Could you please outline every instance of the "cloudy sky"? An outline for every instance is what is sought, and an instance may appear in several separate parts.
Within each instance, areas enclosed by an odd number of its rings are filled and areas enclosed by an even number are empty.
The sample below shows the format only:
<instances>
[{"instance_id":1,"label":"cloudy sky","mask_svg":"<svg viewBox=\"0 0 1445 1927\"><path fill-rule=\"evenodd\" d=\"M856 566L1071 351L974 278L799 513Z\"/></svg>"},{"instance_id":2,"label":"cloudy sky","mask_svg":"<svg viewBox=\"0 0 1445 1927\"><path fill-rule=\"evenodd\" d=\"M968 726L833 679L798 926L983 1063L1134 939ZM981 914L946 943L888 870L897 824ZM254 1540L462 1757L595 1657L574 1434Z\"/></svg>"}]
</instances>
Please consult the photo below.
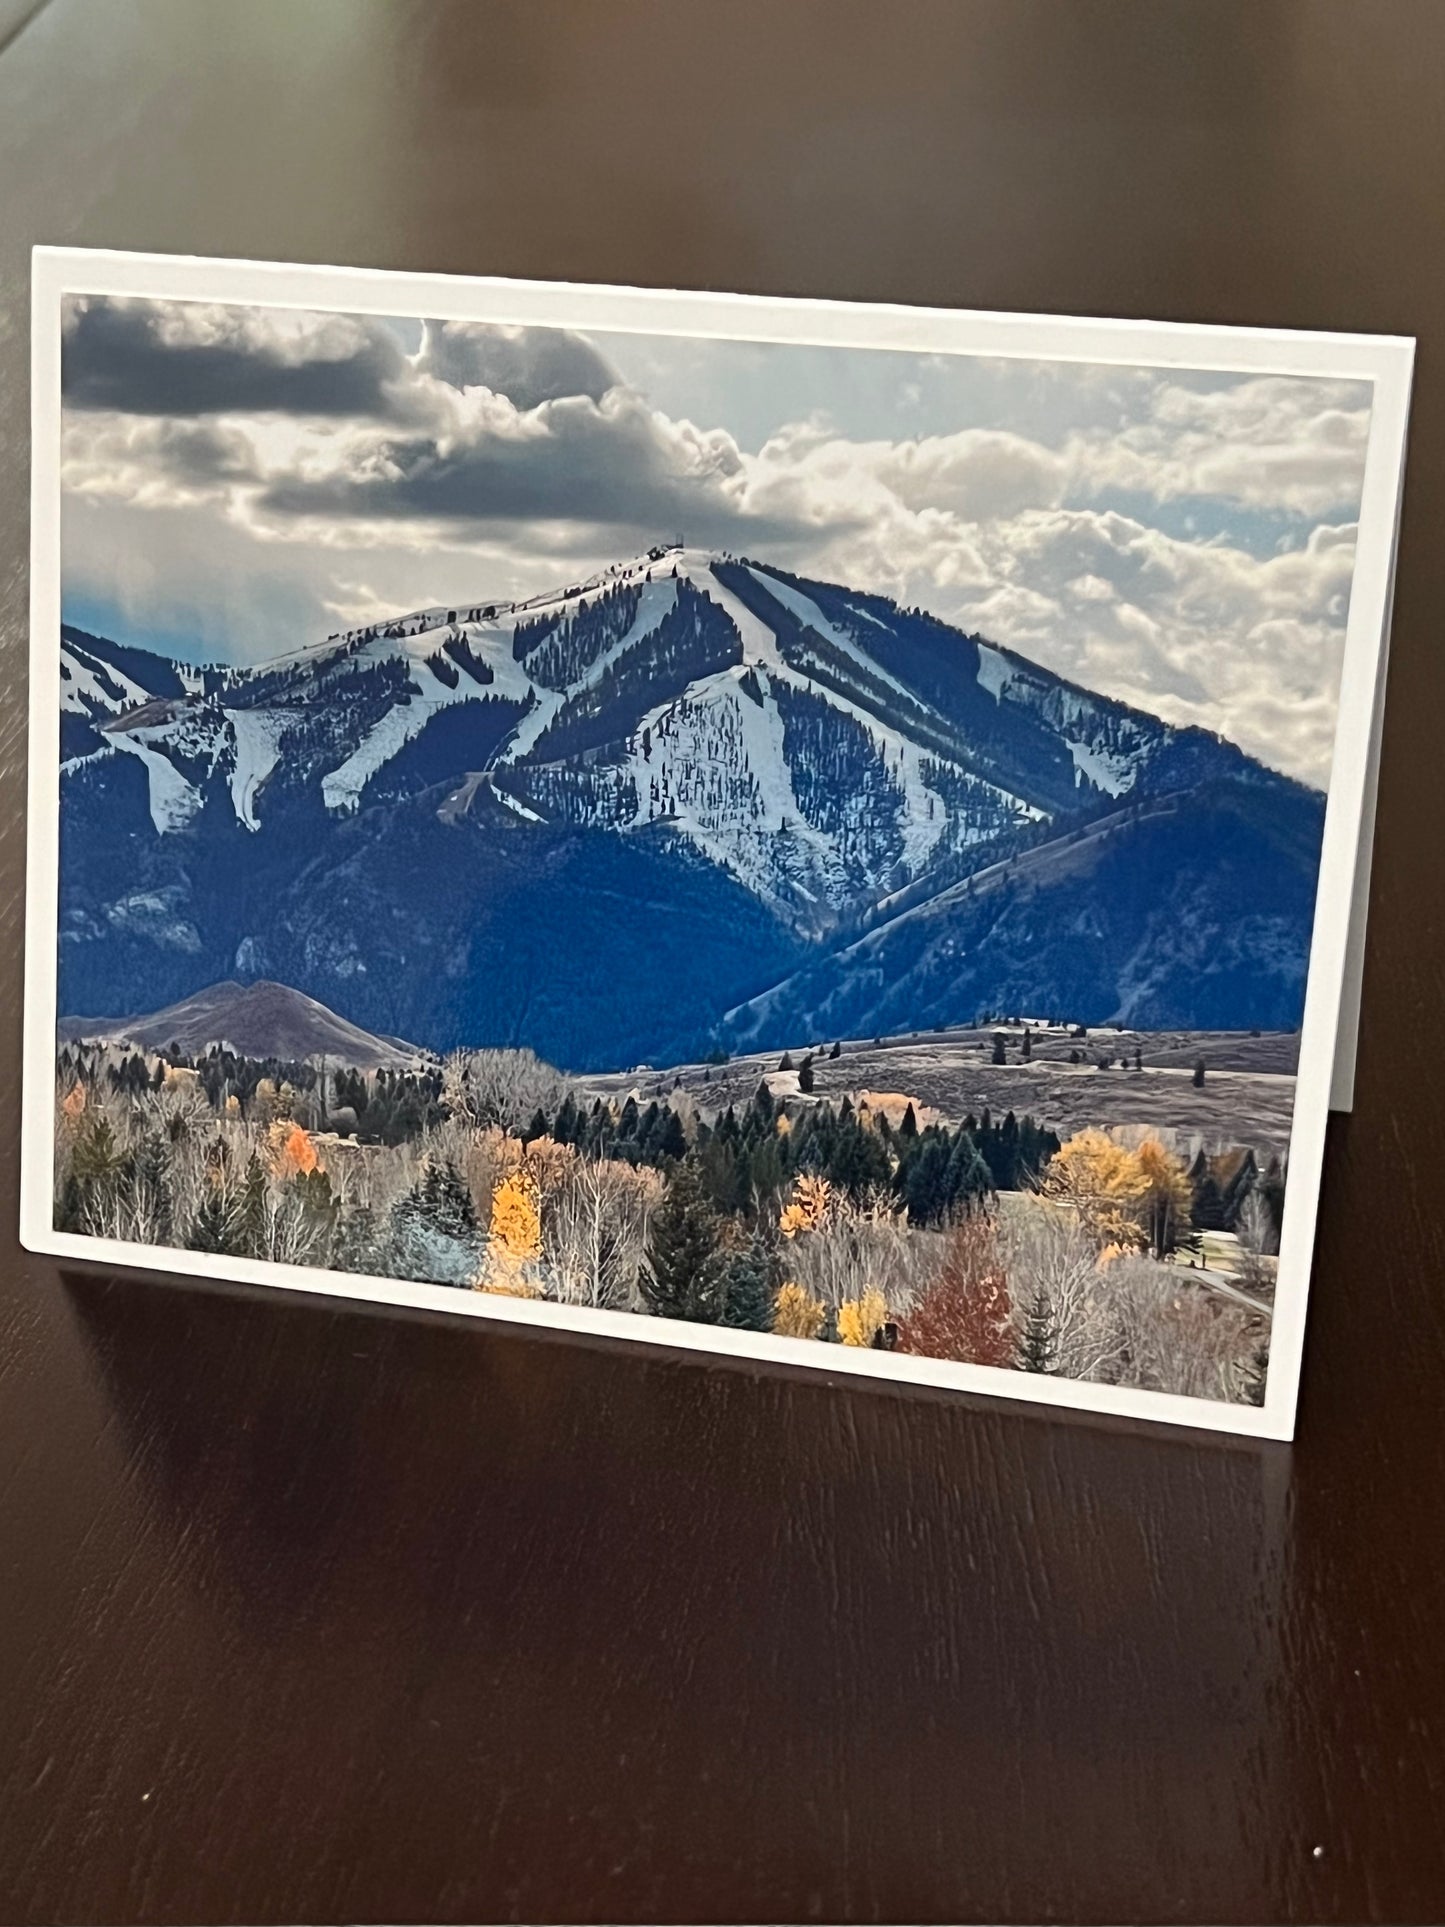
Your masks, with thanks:
<instances>
[{"instance_id":1,"label":"cloudy sky","mask_svg":"<svg viewBox=\"0 0 1445 1927\"><path fill-rule=\"evenodd\" d=\"M63 562L66 620L190 660L259 661L341 628L421 606L531 594L675 535L921 605L1084 683L1170 718L1219 730L1276 767L1323 785L1328 768L1368 422L1367 384L1048 363L330 315L184 302L73 297L66 306Z\"/></svg>"}]
</instances>

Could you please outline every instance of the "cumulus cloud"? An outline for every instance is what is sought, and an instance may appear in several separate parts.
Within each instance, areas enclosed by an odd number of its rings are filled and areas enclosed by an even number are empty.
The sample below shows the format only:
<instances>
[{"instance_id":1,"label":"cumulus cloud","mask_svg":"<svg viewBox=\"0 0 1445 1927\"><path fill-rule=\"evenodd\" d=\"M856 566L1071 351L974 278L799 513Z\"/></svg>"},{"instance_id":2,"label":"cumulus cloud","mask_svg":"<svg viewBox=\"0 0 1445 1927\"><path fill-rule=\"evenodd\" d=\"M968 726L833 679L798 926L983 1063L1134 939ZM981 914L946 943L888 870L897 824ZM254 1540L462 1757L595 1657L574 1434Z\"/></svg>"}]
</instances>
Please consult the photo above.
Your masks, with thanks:
<instances>
[{"instance_id":1,"label":"cumulus cloud","mask_svg":"<svg viewBox=\"0 0 1445 1927\"><path fill-rule=\"evenodd\" d=\"M425 324L423 345L416 364L420 374L429 375L455 388L482 387L508 398L520 409L527 410L569 396L583 396L597 403L618 380L616 372L592 341L573 331L560 328L506 326L464 321L430 321Z\"/></svg>"},{"instance_id":2,"label":"cumulus cloud","mask_svg":"<svg viewBox=\"0 0 1445 1927\"><path fill-rule=\"evenodd\" d=\"M599 401L576 394L525 410L485 389L469 390L451 403L449 417L433 434L376 440L324 473L301 468L273 477L255 504L261 516L526 524L541 519L663 529L685 520L704 538L745 516L743 457L726 430L704 430L663 417L634 392L614 386Z\"/></svg>"},{"instance_id":3,"label":"cumulus cloud","mask_svg":"<svg viewBox=\"0 0 1445 1927\"><path fill-rule=\"evenodd\" d=\"M66 302L62 338L62 382L65 408L173 417L270 413L343 417L396 417L411 370L398 336L381 322L353 316L315 315L205 303L81 296Z\"/></svg>"},{"instance_id":4,"label":"cumulus cloud","mask_svg":"<svg viewBox=\"0 0 1445 1927\"><path fill-rule=\"evenodd\" d=\"M1120 488L1163 500L1192 496L1222 498L1257 507L1310 516L1353 506L1358 499L1369 421L1369 391L1365 384L1262 376L1203 390L1170 380L1155 386L1145 419L1123 426L1115 436L1076 437L1068 451L1080 483L1098 490Z\"/></svg>"},{"instance_id":5,"label":"cumulus cloud","mask_svg":"<svg viewBox=\"0 0 1445 1927\"><path fill-rule=\"evenodd\" d=\"M1068 475L1065 460L1041 445L1016 434L994 430L966 430L955 434L884 445L875 458L878 477L907 508L933 508L952 512L968 520L990 521L1060 501Z\"/></svg>"},{"instance_id":6,"label":"cumulus cloud","mask_svg":"<svg viewBox=\"0 0 1445 1927\"><path fill-rule=\"evenodd\" d=\"M204 605L207 549L224 562L233 653L265 654L278 606L325 626L447 599L526 593L674 533L918 604L1142 708L1221 731L1273 764L1318 783L1327 773L1368 417L1368 390L1342 382L1051 368L1034 385L1029 434L1010 424L1019 364L1001 370L998 418L928 435L851 433L846 355L830 411L791 419L781 398L773 431L746 447L715 405L708 426L656 407L594 341L573 331L428 321L405 332L376 320L185 303L75 300L66 319L64 479L68 500L93 512L67 520L66 574L98 596L124 550L128 607L162 596L166 575L186 576L185 607ZM1209 504L1210 540L1188 537L1178 502ZM736 367L739 382L759 379L756 345ZM1049 434L1053 395L1069 404ZM260 589L247 610L248 570Z\"/></svg>"}]
</instances>

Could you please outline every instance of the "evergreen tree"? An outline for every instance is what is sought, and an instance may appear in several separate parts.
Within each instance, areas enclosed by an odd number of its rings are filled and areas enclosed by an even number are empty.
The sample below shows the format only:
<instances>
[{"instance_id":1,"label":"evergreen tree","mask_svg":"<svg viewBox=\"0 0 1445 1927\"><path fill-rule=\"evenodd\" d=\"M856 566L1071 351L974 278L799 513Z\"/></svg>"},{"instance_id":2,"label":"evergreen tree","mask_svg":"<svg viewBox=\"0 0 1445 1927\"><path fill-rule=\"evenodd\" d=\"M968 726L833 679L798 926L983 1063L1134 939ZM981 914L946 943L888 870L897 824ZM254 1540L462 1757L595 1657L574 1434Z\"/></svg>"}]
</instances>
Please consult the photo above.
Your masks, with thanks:
<instances>
[{"instance_id":1,"label":"evergreen tree","mask_svg":"<svg viewBox=\"0 0 1445 1927\"><path fill-rule=\"evenodd\" d=\"M749 1155L747 1167L748 1200L755 1205L762 1205L780 1189L784 1178L784 1161L778 1138L774 1133L756 1142Z\"/></svg>"},{"instance_id":2,"label":"evergreen tree","mask_svg":"<svg viewBox=\"0 0 1445 1927\"><path fill-rule=\"evenodd\" d=\"M841 1055L841 1043L836 1040L829 1053L830 1060L837 1060Z\"/></svg>"},{"instance_id":3,"label":"evergreen tree","mask_svg":"<svg viewBox=\"0 0 1445 1927\"><path fill-rule=\"evenodd\" d=\"M162 1132L152 1130L144 1138L134 1157L130 1177L131 1193L141 1207L149 1212L153 1231L152 1242L163 1245L171 1243L174 1235L173 1209L169 1173L170 1160L168 1140Z\"/></svg>"},{"instance_id":4,"label":"evergreen tree","mask_svg":"<svg viewBox=\"0 0 1445 1927\"><path fill-rule=\"evenodd\" d=\"M774 1101L765 1079L758 1084L751 1107L753 1116L771 1126L775 1117Z\"/></svg>"},{"instance_id":5,"label":"evergreen tree","mask_svg":"<svg viewBox=\"0 0 1445 1927\"><path fill-rule=\"evenodd\" d=\"M715 1132L698 1150L697 1160L704 1191L718 1212L729 1216L741 1209L744 1200L737 1153L734 1145Z\"/></svg>"},{"instance_id":6,"label":"evergreen tree","mask_svg":"<svg viewBox=\"0 0 1445 1927\"><path fill-rule=\"evenodd\" d=\"M669 1106L664 1113L660 1126L655 1137L655 1149L658 1157L668 1160L680 1160L686 1156L688 1148L686 1135L679 1114Z\"/></svg>"},{"instance_id":7,"label":"evergreen tree","mask_svg":"<svg viewBox=\"0 0 1445 1927\"><path fill-rule=\"evenodd\" d=\"M916 1150L905 1166L900 1168L901 1190L910 1223L920 1228L939 1223L947 1208L947 1178L950 1155L950 1148L934 1127L918 1141Z\"/></svg>"},{"instance_id":8,"label":"evergreen tree","mask_svg":"<svg viewBox=\"0 0 1445 1927\"><path fill-rule=\"evenodd\" d=\"M723 1263L721 1287L722 1323L736 1329L767 1331L771 1329L774 1297L772 1255L756 1233L747 1244L729 1254Z\"/></svg>"},{"instance_id":9,"label":"evergreen tree","mask_svg":"<svg viewBox=\"0 0 1445 1927\"><path fill-rule=\"evenodd\" d=\"M388 1260L380 1238L376 1214L370 1206L352 1205L339 1212L332 1241L330 1264L339 1270L376 1275L385 1272Z\"/></svg>"},{"instance_id":10,"label":"evergreen tree","mask_svg":"<svg viewBox=\"0 0 1445 1927\"><path fill-rule=\"evenodd\" d=\"M475 1234L477 1227L476 1217L469 1191L463 1178L448 1158L431 1157L415 1190L419 1204L433 1224L450 1236L467 1237Z\"/></svg>"},{"instance_id":11,"label":"evergreen tree","mask_svg":"<svg viewBox=\"0 0 1445 1927\"><path fill-rule=\"evenodd\" d=\"M798 1088L801 1093L810 1094L814 1090L815 1078L812 1055L808 1054L798 1071Z\"/></svg>"},{"instance_id":12,"label":"evergreen tree","mask_svg":"<svg viewBox=\"0 0 1445 1927\"><path fill-rule=\"evenodd\" d=\"M782 1058L779 1063L778 1068L779 1072L791 1072L794 1068L793 1061L789 1052L785 1051Z\"/></svg>"},{"instance_id":13,"label":"evergreen tree","mask_svg":"<svg viewBox=\"0 0 1445 1927\"><path fill-rule=\"evenodd\" d=\"M996 1066L1002 1066L1007 1063L1005 1034L1001 1032L995 1032L993 1036L992 1057L992 1063Z\"/></svg>"},{"instance_id":14,"label":"evergreen tree","mask_svg":"<svg viewBox=\"0 0 1445 1927\"><path fill-rule=\"evenodd\" d=\"M235 1252L252 1257L268 1257L266 1214L267 1183L265 1170L258 1156L253 1151L244 1174L233 1234Z\"/></svg>"},{"instance_id":15,"label":"evergreen tree","mask_svg":"<svg viewBox=\"0 0 1445 1927\"><path fill-rule=\"evenodd\" d=\"M54 1228L58 1231L85 1234L89 1229L87 1214L91 1195L72 1172L64 1180L55 1208Z\"/></svg>"},{"instance_id":16,"label":"evergreen tree","mask_svg":"<svg viewBox=\"0 0 1445 1927\"><path fill-rule=\"evenodd\" d=\"M329 1263L333 1236L339 1209L329 1177L324 1170L316 1169L298 1174L290 1183L291 1194L301 1206L308 1230L311 1262Z\"/></svg>"},{"instance_id":17,"label":"evergreen tree","mask_svg":"<svg viewBox=\"0 0 1445 1927\"><path fill-rule=\"evenodd\" d=\"M523 1144L528 1144L548 1134L548 1119L545 1111L539 1106L522 1135Z\"/></svg>"},{"instance_id":18,"label":"evergreen tree","mask_svg":"<svg viewBox=\"0 0 1445 1927\"><path fill-rule=\"evenodd\" d=\"M943 1183L943 1192L948 1212L955 1214L970 1210L995 1187L989 1167L968 1134L960 1130L955 1137Z\"/></svg>"},{"instance_id":19,"label":"evergreen tree","mask_svg":"<svg viewBox=\"0 0 1445 1927\"><path fill-rule=\"evenodd\" d=\"M1032 1033L1025 1028L1022 1041L1022 1060L1027 1063L1031 1061L1032 1046L1031 1039Z\"/></svg>"},{"instance_id":20,"label":"evergreen tree","mask_svg":"<svg viewBox=\"0 0 1445 1927\"><path fill-rule=\"evenodd\" d=\"M653 1216L647 1246L647 1259L638 1277L649 1311L658 1316L717 1323L721 1307L721 1269L717 1247L719 1224L695 1161L688 1158L676 1167L669 1180L665 1198Z\"/></svg>"},{"instance_id":21,"label":"evergreen tree","mask_svg":"<svg viewBox=\"0 0 1445 1927\"><path fill-rule=\"evenodd\" d=\"M192 1223L189 1247L200 1252L227 1253L231 1250L231 1215L227 1209L224 1196L219 1186L210 1186L204 1200Z\"/></svg>"},{"instance_id":22,"label":"evergreen tree","mask_svg":"<svg viewBox=\"0 0 1445 1927\"><path fill-rule=\"evenodd\" d=\"M385 1268L394 1276L463 1287L471 1285L480 1251L480 1238L475 1213L464 1179L447 1158L429 1157L414 1185L392 1210Z\"/></svg>"},{"instance_id":23,"label":"evergreen tree","mask_svg":"<svg viewBox=\"0 0 1445 1927\"><path fill-rule=\"evenodd\" d=\"M899 1136L901 1140L916 1140L918 1133L918 1126L915 1108L911 1100L907 1106L899 1127Z\"/></svg>"},{"instance_id":24,"label":"evergreen tree","mask_svg":"<svg viewBox=\"0 0 1445 1927\"><path fill-rule=\"evenodd\" d=\"M834 1185L856 1199L862 1197L873 1185L887 1185L891 1174L887 1154L878 1138L861 1124L850 1111L840 1119L824 1173Z\"/></svg>"},{"instance_id":25,"label":"evergreen tree","mask_svg":"<svg viewBox=\"0 0 1445 1927\"><path fill-rule=\"evenodd\" d=\"M1018 1369L1036 1373L1050 1374L1055 1368L1057 1357L1057 1330L1053 1311L1046 1292L1040 1287L1036 1292L1027 1315L1018 1353Z\"/></svg>"},{"instance_id":26,"label":"evergreen tree","mask_svg":"<svg viewBox=\"0 0 1445 1927\"><path fill-rule=\"evenodd\" d=\"M1200 1055L1195 1064L1192 1079L1193 1087L1198 1088L1203 1088L1205 1083L1206 1067L1204 1058Z\"/></svg>"}]
</instances>

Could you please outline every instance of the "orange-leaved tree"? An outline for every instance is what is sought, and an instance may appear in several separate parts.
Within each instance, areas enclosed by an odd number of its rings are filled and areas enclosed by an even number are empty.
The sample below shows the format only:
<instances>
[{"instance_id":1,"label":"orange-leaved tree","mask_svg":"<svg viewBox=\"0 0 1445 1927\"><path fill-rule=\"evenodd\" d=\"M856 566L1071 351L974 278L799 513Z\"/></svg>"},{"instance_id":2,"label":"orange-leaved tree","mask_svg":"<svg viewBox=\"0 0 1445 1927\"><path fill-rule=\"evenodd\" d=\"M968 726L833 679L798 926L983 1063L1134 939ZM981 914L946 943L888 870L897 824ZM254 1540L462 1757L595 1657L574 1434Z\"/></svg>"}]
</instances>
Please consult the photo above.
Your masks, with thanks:
<instances>
[{"instance_id":1,"label":"orange-leaved tree","mask_svg":"<svg viewBox=\"0 0 1445 1927\"><path fill-rule=\"evenodd\" d=\"M318 1169L319 1158L311 1138L303 1127L283 1117L275 1120L266 1131L264 1155L266 1163L274 1176L283 1180L309 1175Z\"/></svg>"},{"instance_id":2,"label":"orange-leaved tree","mask_svg":"<svg viewBox=\"0 0 1445 1927\"><path fill-rule=\"evenodd\" d=\"M533 1298L541 1293L533 1270L542 1255L540 1197L536 1181L528 1170L518 1169L498 1183L492 1197L487 1255L476 1283L478 1288L509 1295Z\"/></svg>"},{"instance_id":3,"label":"orange-leaved tree","mask_svg":"<svg viewBox=\"0 0 1445 1927\"><path fill-rule=\"evenodd\" d=\"M1002 1368L1013 1365L1016 1351L1008 1279L998 1248L995 1224L992 1216L978 1211L958 1222L948 1231L943 1263L938 1276L900 1325L899 1350L936 1358Z\"/></svg>"}]
</instances>

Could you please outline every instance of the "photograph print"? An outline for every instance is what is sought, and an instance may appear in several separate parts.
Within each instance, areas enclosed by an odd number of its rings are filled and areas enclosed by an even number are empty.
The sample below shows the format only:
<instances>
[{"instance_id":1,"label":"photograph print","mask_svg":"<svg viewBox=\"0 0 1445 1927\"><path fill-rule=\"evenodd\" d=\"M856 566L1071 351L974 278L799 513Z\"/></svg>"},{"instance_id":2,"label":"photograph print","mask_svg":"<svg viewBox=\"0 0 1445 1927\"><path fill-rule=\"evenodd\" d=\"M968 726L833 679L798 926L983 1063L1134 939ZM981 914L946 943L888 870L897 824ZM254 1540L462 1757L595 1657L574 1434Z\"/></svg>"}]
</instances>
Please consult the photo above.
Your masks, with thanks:
<instances>
[{"instance_id":1,"label":"photograph print","mask_svg":"<svg viewBox=\"0 0 1445 1927\"><path fill-rule=\"evenodd\" d=\"M42 1248L504 1316L1258 1431L1283 1297L1297 1353L1319 1152L1298 1171L1303 1042L1316 1051L1309 1142L1322 1132L1336 1009L1305 1025L1374 400L1371 375L1230 364L1226 331L1190 366L1142 328L1126 351L1033 336L938 348L939 316L861 344L870 311L697 298L694 330L649 297L438 280L405 305L387 276L340 276L328 302L217 264L152 264L156 293L111 291L73 255L53 319L58 421L49 465L56 562L36 640L37 840L54 915L32 930L45 1058L27 1099L44 1135ZM1342 931L1356 846L1343 824L1335 922Z\"/></svg>"}]
</instances>

